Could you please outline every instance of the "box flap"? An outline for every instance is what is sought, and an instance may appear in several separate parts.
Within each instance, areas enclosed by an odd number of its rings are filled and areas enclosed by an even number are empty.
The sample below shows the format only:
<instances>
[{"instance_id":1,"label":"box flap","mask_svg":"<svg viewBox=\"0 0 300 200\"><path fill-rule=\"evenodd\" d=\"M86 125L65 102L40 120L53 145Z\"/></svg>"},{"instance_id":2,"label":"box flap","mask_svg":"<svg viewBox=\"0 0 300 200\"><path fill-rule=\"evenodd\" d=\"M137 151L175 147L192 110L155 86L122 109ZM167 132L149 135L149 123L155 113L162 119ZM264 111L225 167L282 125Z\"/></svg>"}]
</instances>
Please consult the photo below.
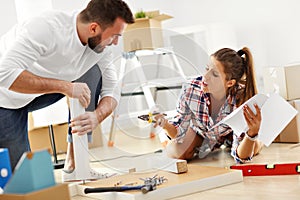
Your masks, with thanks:
<instances>
[{"instance_id":1,"label":"box flap","mask_svg":"<svg viewBox=\"0 0 300 200\"><path fill-rule=\"evenodd\" d=\"M144 18L138 18L134 20L137 22L139 22L140 21L152 19L160 21L166 20L174 17L171 16L166 14L159 14L161 13L157 10L155 11L151 11L145 12L146 17Z\"/></svg>"},{"instance_id":2,"label":"box flap","mask_svg":"<svg viewBox=\"0 0 300 200\"><path fill-rule=\"evenodd\" d=\"M159 10L154 10L156 11L149 11L145 12L145 15L149 18L153 18L159 15L160 15L160 14Z\"/></svg>"},{"instance_id":3,"label":"box flap","mask_svg":"<svg viewBox=\"0 0 300 200\"><path fill-rule=\"evenodd\" d=\"M139 18L135 19L135 23L131 24L127 24L129 25L126 27L131 26L139 22L148 21L149 20L148 16L147 18Z\"/></svg>"},{"instance_id":4,"label":"box flap","mask_svg":"<svg viewBox=\"0 0 300 200\"><path fill-rule=\"evenodd\" d=\"M174 17L164 14L160 14L162 15L159 15L153 18L154 19L160 21L161 21L173 18Z\"/></svg>"}]
</instances>

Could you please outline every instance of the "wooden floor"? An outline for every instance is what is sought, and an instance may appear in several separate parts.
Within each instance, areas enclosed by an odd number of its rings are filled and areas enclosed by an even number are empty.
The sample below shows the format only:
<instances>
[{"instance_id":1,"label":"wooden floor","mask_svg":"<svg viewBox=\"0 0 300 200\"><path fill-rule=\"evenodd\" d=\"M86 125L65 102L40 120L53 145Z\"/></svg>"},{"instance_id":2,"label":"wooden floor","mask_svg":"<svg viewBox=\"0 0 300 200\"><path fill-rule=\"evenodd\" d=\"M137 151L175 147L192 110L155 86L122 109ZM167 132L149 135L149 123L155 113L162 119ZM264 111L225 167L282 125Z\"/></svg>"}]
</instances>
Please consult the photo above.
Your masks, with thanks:
<instances>
[{"instance_id":1,"label":"wooden floor","mask_svg":"<svg viewBox=\"0 0 300 200\"><path fill-rule=\"evenodd\" d=\"M227 199L231 198L238 199L270 199L274 200L281 199L300 199L300 175L283 175L281 176L260 176L244 177L243 182L188 195L188 196L177 197L175 200L212 199L218 200L223 197ZM129 166L135 167L139 170L148 170L143 168L143 158L142 154L148 155L157 150L162 148L158 137L152 139L138 138L133 135L127 134L121 132L116 134L114 147L107 147L105 138L104 141L103 147L92 149L90 150L91 160L91 166L96 169L104 169L110 171L115 171L122 172L126 171ZM300 162L300 145L298 144L273 143L269 147L265 147L259 155L254 158L252 163L268 164L287 163L291 163ZM221 149L221 150L213 153L204 159L197 159L190 162L190 163L202 165L228 168L235 163L234 162L227 149ZM130 158L131 155L141 155L141 163L135 162L134 164L125 160ZM61 170L55 170L55 175L57 182L61 182ZM93 199L91 198L77 196L73 196L71 200ZM119 165L110 158L116 158L119 162L123 162L124 166ZM129 155L129 157L118 157L121 155Z\"/></svg>"}]
</instances>

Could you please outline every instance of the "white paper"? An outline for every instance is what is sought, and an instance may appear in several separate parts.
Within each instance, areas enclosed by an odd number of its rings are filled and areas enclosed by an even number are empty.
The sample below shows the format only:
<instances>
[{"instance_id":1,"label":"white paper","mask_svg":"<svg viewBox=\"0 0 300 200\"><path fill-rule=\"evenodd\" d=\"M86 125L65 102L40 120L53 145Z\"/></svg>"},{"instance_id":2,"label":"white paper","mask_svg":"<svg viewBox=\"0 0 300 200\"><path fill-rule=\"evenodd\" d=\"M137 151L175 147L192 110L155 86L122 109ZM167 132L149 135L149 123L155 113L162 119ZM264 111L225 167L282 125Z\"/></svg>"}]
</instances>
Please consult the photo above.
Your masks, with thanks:
<instances>
[{"instance_id":1,"label":"white paper","mask_svg":"<svg viewBox=\"0 0 300 200\"><path fill-rule=\"evenodd\" d=\"M269 146L273 141L288 124L296 115L298 111L290 105L287 101L277 94L274 94L266 101L261 110L262 114L262 120L258 138L261 141L267 146Z\"/></svg>"},{"instance_id":2,"label":"white paper","mask_svg":"<svg viewBox=\"0 0 300 200\"><path fill-rule=\"evenodd\" d=\"M217 124L215 126L222 124L226 124L231 127L235 134L239 136L243 132L248 131L248 126L243 114L243 109L242 111L243 106L247 104L255 112L254 104L256 103L261 109L262 119L260 129L258 135L258 139L262 142L268 147L273 141L288 124L295 116L299 112L290 105L287 101L277 94L272 94L269 98L263 94L257 94L243 104L238 108Z\"/></svg>"}]
</instances>

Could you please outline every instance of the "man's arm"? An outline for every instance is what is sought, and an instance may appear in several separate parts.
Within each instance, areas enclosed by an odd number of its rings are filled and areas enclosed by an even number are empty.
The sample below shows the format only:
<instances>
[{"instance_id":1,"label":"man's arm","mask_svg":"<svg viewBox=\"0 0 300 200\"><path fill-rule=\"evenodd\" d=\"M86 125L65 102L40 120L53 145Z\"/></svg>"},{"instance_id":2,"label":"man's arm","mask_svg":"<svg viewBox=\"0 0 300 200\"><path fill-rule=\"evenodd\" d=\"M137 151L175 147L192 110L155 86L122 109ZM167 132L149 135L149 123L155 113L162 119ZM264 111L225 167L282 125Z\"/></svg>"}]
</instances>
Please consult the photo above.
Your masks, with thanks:
<instances>
[{"instance_id":1,"label":"man's arm","mask_svg":"<svg viewBox=\"0 0 300 200\"><path fill-rule=\"evenodd\" d=\"M87 107L90 102L90 91L86 83L72 83L67 81L49 78L41 77L33 74L28 71L24 70L15 80L9 88L10 90L21 93L34 94L60 93L61 93L69 97L78 98L83 107Z\"/></svg>"},{"instance_id":2,"label":"man's arm","mask_svg":"<svg viewBox=\"0 0 300 200\"><path fill-rule=\"evenodd\" d=\"M46 93L61 93L69 96L73 95L69 92L72 91L72 83L66 81L48 78L41 77L33 74L28 71L25 70L18 76L10 87L9 89L16 92L23 93L31 94Z\"/></svg>"},{"instance_id":3,"label":"man's arm","mask_svg":"<svg viewBox=\"0 0 300 200\"><path fill-rule=\"evenodd\" d=\"M102 98L99 103L95 111L96 113L97 118L99 123L100 123L106 118L113 112L117 105L117 102L113 97L107 96L103 98Z\"/></svg>"}]
</instances>

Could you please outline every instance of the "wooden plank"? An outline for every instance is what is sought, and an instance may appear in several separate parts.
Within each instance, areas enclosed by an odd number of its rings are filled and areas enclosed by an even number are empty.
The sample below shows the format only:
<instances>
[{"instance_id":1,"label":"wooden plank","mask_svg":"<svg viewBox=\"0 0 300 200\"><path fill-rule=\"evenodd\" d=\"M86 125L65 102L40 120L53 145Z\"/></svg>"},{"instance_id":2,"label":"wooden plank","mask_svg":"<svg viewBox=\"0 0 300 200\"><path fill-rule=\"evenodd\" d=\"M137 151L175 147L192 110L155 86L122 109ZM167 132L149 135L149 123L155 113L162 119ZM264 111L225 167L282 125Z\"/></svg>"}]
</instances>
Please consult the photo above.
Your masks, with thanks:
<instances>
[{"instance_id":1,"label":"wooden plank","mask_svg":"<svg viewBox=\"0 0 300 200\"><path fill-rule=\"evenodd\" d=\"M116 176L105 179L87 183L84 185L76 185L78 194L77 195L99 199L120 200L151 200L172 198L206 190L219 187L230 184L241 182L243 178L241 170L233 170L216 167L193 165L188 164L188 171L185 173L178 174L160 170L146 173L133 173ZM135 185L143 184L143 182L140 178L152 177L155 175L162 176L168 179L168 181L158 186L156 190L144 194L140 191L113 192L99 193L84 194L84 189L88 187L90 188L97 187L112 187L116 185L116 183L120 183L124 185L133 183Z\"/></svg>"}]
</instances>

